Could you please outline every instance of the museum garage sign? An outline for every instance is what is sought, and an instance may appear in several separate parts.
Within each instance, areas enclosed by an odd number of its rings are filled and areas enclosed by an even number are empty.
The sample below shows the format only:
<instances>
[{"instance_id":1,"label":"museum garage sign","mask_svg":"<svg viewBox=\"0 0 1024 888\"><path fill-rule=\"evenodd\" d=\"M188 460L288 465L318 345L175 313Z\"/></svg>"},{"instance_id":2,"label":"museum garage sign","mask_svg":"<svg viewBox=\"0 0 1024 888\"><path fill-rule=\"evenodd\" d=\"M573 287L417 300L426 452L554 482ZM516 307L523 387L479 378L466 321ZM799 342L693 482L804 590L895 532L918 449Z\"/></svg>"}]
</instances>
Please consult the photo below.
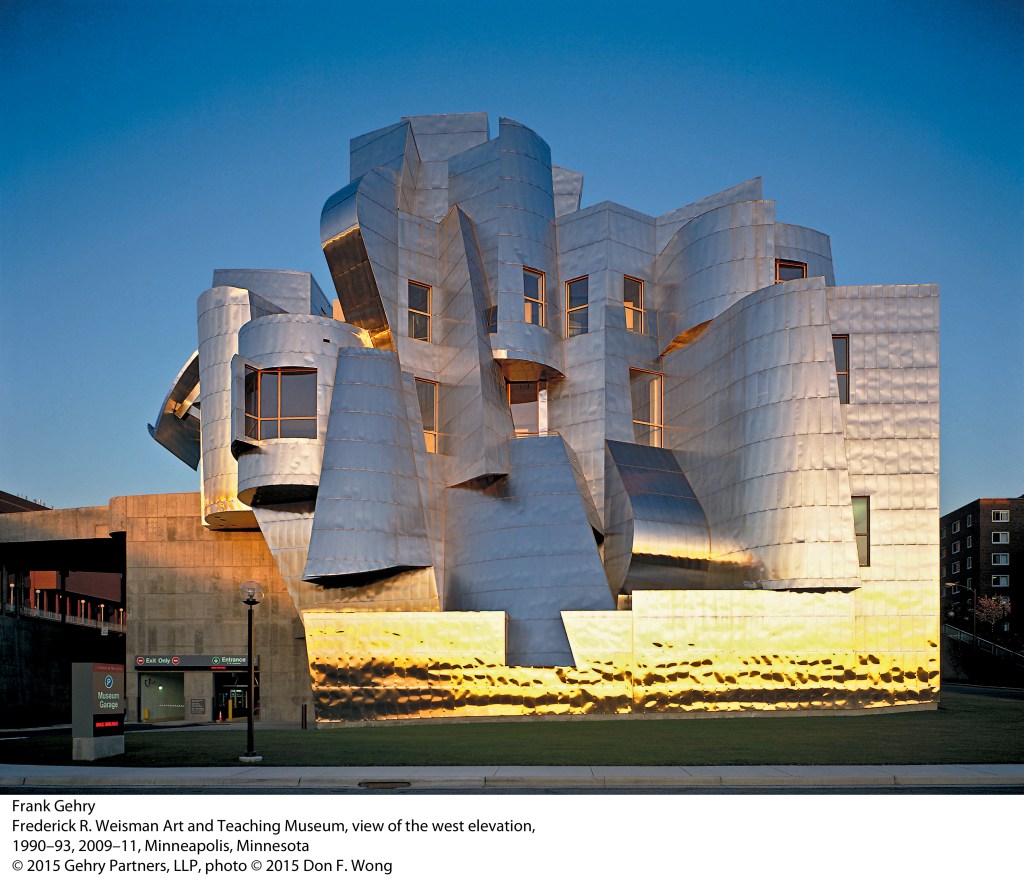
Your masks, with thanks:
<instances>
[{"instance_id":1,"label":"museum garage sign","mask_svg":"<svg viewBox=\"0 0 1024 888\"><path fill-rule=\"evenodd\" d=\"M240 671L249 669L248 657L244 655L222 654L218 655L140 655L135 658L136 671L170 670L229 671ZM255 659L255 667L259 666L258 655Z\"/></svg>"}]
</instances>

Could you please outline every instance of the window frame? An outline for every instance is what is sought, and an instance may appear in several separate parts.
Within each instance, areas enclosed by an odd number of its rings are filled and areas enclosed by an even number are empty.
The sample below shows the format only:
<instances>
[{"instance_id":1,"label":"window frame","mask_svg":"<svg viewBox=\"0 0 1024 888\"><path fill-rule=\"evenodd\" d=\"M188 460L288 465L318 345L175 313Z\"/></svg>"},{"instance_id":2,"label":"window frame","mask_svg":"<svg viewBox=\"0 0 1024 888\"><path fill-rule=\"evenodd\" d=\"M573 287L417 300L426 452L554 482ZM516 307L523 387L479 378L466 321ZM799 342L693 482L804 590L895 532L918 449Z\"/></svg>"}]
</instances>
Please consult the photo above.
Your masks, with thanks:
<instances>
[{"instance_id":1,"label":"window frame","mask_svg":"<svg viewBox=\"0 0 1024 888\"><path fill-rule=\"evenodd\" d=\"M583 335L589 332L589 275L584 275L565 281L566 333L566 339L579 335ZM581 305L572 308L570 297L571 285L580 283L586 281L586 301ZM579 314L582 313L583 321L583 329L573 332L572 326L573 314Z\"/></svg>"},{"instance_id":2,"label":"window frame","mask_svg":"<svg viewBox=\"0 0 1024 888\"><path fill-rule=\"evenodd\" d=\"M775 283L780 283L807 278L807 263L796 260L790 260L775 258ZM783 268L796 268L802 270L802 274L797 277L793 277L784 279L780 277L780 270Z\"/></svg>"},{"instance_id":3,"label":"window frame","mask_svg":"<svg viewBox=\"0 0 1024 888\"><path fill-rule=\"evenodd\" d=\"M293 375L313 376L315 410L316 404L317 368L291 367L259 368L246 365L244 379L245 397L243 408L245 436L252 440L265 441L296 438L302 440L315 440L318 436L319 424L316 412L312 415L300 415L282 414L282 381L284 376ZM264 415L262 410L264 379L271 376L276 377L277 393L276 397L277 409L276 415ZM314 432L310 435L281 435L281 423L285 421L312 421ZM257 377L254 392L256 413L252 413L249 408L249 380L253 376ZM263 436L263 423L276 422L277 435Z\"/></svg>"},{"instance_id":4,"label":"window frame","mask_svg":"<svg viewBox=\"0 0 1024 888\"><path fill-rule=\"evenodd\" d=\"M833 352L840 404L850 404L850 339L849 334L832 334ZM846 365L845 369L841 370L836 359L835 349L837 340L842 340L845 344L845 353Z\"/></svg>"},{"instance_id":5,"label":"window frame","mask_svg":"<svg viewBox=\"0 0 1024 888\"><path fill-rule=\"evenodd\" d=\"M637 436L637 426L641 426L647 429L652 443L645 446L664 447L664 374L660 372L647 370L641 368L629 367L630 380L631 410L635 444ZM657 381L656 389L657 395L654 405L656 411L652 409L652 413L657 412L657 421L646 421L637 419L635 405L632 398L633 373L643 373L655 377Z\"/></svg>"},{"instance_id":6,"label":"window frame","mask_svg":"<svg viewBox=\"0 0 1024 888\"><path fill-rule=\"evenodd\" d=\"M415 280L409 279L407 285L408 337L417 341L432 342L432 313L433 303L431 286ZM412 308L410 298L414 287L421 288L426 291L426 301L427 307L426 311ZM415 318L426 318L426 337L413 335Z\"/></svg>"},{"instance_id":7,"label":"window frame","mask_svg":"<svg viewBox=\"0 0 1024 888\"><path fill-rule=\"evenodd\" d=\"M955 561L957 562L953 562L951 572L953 575L960 573L960 561Z\"/></svg>"},{"instance_id":8,"label":"window frame","mask_svg":"<svg viewBox=\"0 0 1024 888\"><path fill-rule=\"evenodd\" d=\"M951 554L958 554L961 549L961 545L959 541L953 541L951 548Z\"/></svg>"},{"instance_id":9,"label":"window frame","mask_svg":"<svg viewBox=\"0 0 1024 888\"><path fill-rule=\"evenodd\" d=\"M870 496L856 495L850 497L852 507L853 501L862 500L865 505L865 526L863 532L857 529L856 511L854 508L854 519L855 541L860 567L871 567L871 515ZM864 552L862 557L859 541L864 538Z\"/></svg>"},{"instance_id":10,"label":"window frame","mask_svg":"<svg viewBox=\"0 0 1024 888\"><path fill-rule=\"evenodd\" d=\"M1002 523L1009 522L1010 518L1010 510L991 510L991 523Z\"/></svg>"},{"instance_id":11,"label":"window frame","mask_svg":"<svg viewBox=\"0 0 1024 888\"><path fill-rule=\"evenodd\" d=\"M991 574L991 588L1009 588L1010 584L1008 574Z\"/></svg>"},{"instance_id":12,"label":"window frame","mask_svg":"<svg viewBox=\"0 0 1024 888\"><path fill-rule=\"evenodd\" d=\"M543 380L520 380L514 381L505 379L506 397L513 423L513 437L518 438L543 437L548 435L547 416L547 382ZM521 428L516 425L511 397L513 385L526 385L533 386L536 397L534 401L521 401L520 404L534 404L536 408L536 431Z\"/></svg>"},{"instance_id":13,"label":"window frame","mask_svg":"<svg viewBox=\"0 0 1024 888\"><path fill-rule=\"evenodd\" d=\"M996 545L1009 545L1009 531L991 531L991 544Z\"/></svg>"},{"instance_id":14,"label":"window frame","mask_svg":"<svg viewBox=\"0 0 1024 888\"><path fill-rule=\"evenodd\" d=\"M951 533L955 534L960 532L961 527L961 523L958 519L952 523Z\"/></svg>"},{"instance_id":15,"label":"window frame","mask_svg":"<svg viewBox=\"0 0 1024 888\"><path fill-rule=\"evenodd\" d=\"M1008 567L1010 564L1010 552L991 552L991 566L1002 567Z\"/></svg>"},{"instance_id":16,"label":"window frame","mask_svg":"<svg viewBox=\"0 0 1024 888\"><path fill-rule=\"evenodd\" d=\"M545 272L523 265L523 274L524 316L525 323L531 324L542 327L546 327L546 277ZM528 274L536 276L538 287L539 298L535 299L526 295L526 282ZM530 305L535 306L539 321L531 320Z\"/></svg>"},{"instance_id":17,"label":"window frame","mask_svg":"<svg viewBox=\"0 0 1024 888\"><path fill-rule=\"evenodd\" d=\"M646 331L645 286L644 280L630 275L623 275L623 287L622 291L626 330L642 336ZM639 303L638 307L632 304L627 304L625 299L626 293L626 280L638 284Z\"/></svg>"}]
</instances>

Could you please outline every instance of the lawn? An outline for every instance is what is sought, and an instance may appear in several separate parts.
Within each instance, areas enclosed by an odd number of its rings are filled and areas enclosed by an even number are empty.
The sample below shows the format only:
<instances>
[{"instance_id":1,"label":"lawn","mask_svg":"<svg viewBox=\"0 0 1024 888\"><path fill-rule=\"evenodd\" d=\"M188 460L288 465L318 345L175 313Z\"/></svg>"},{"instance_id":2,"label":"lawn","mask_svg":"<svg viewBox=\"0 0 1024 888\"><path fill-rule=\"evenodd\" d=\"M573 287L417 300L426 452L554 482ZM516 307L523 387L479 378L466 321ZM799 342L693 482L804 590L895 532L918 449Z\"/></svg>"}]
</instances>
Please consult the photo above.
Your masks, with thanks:
<instances>
[{"instance_id":1,"label":"lawn","mask_svg":"<svg viewBox=\"0 0 1024 888\"><path fill-rule=\"evenodd\" d=\"M473 765L704 765L791 764L820 765L865 764L1024 763L1024 700L980 696L944 689L939 710L880 715L704 719L626 719L610 721L579 721L402 725L314 731L256 730L256 749L267 766ZM126 734L126 754L100 762L105 765L130 767L235 766L245 747L245 731L217 729L201 731L146 731ZM0 762L27 764L71 764L69 736L0 741Z\"/></svg>"}]
</instances>

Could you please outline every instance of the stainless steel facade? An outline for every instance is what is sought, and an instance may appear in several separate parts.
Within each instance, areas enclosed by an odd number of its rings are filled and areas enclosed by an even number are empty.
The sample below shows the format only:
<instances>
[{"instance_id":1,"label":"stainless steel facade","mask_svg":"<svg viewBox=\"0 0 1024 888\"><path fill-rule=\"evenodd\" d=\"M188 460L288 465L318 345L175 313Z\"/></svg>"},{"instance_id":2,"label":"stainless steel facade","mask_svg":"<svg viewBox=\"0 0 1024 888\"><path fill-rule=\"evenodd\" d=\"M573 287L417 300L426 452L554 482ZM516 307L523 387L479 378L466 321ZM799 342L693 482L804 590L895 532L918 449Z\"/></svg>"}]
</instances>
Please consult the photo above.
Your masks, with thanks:
<instances>
[{"instance_id":1,"label":"stainless steel facade","mask_svg":"<svg viewBox=\"0 0 1024 888\"><path fill-rule=\"evenodd\" d=\"M320 236L336 292L332 306L308 274L221 270L199 301L199 350L178 373L151 433L158 442L202 473L203 519L212 530L259 526L304 623L317 715L322 724L365 718L841 708L933 703L938 686L938 291L935 285L836 287L828 236L777 220L757 178L657 217L611 203L581 208L582 174L552 165L550 147L526 126L503 118L490 139L486 114L412 117L351 141L351 182L325 202Z\"/></svg>"}]
</instances>

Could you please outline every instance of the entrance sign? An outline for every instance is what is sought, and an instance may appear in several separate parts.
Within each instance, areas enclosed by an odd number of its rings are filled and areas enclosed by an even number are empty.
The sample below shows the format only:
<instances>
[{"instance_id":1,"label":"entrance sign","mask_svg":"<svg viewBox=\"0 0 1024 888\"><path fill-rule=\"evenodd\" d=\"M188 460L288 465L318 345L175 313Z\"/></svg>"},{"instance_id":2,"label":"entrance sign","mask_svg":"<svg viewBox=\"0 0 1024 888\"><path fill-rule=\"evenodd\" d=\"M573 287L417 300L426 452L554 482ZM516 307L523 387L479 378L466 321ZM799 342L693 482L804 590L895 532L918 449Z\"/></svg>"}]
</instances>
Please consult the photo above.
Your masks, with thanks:
<instances>
[{"instance_id":1,"label":"entrance sign","mask_svg":"<svg viewBox=\"0 0 1024 888\"><path fill-rule=\"evenodd\" d=\"M125 668L122 664L72 663L72 719L73 759L87 761L122 754L124 749L125 684Z\"/></svg>"},{"instance_id":2,"label":"entrance sign","mask_svg":"<svg viewBox=\"0 0 1024 888\"><path fill-rule=\"evenodd\" d=\"M136 670L152 671L164 669L173 670L246 671L249 665L247 656L234 654L204 655L140 655L135 658ZM258 667L258 657L255 663Z\"/></svg>"}]
</instances>

